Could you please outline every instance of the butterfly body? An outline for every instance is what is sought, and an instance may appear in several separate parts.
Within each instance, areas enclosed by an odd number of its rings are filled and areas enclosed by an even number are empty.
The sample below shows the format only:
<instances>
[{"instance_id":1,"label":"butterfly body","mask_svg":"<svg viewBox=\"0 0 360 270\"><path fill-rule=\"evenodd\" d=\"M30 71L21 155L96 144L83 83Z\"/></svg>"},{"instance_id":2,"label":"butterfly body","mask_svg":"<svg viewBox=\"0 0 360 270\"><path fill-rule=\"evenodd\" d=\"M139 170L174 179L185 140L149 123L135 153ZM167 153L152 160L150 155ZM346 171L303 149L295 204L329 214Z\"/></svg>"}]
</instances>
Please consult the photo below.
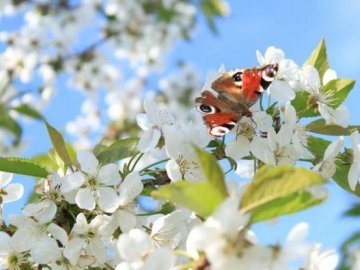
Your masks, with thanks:
<instances>
[{"instance_id":1,"label":"butterfly body","mask_svg":"<svg viewBox=\"0 0 360 270\"><path fill-rule=\"evenodd\" d=\"M240 69L233 71L224 73L217 79L213 82L211 86L215 93L208 90L203 91L202 96L195 99L198 110L204 114L203 119L207 126L208 126L209 134L215 137L223 136L236 126L236 124L244 115L248 116L251 115L249 108L257 101L273 80L277 73L278 65L274 64L275 65L268 65L258 68Z\"/></svg>"}]
</instances>

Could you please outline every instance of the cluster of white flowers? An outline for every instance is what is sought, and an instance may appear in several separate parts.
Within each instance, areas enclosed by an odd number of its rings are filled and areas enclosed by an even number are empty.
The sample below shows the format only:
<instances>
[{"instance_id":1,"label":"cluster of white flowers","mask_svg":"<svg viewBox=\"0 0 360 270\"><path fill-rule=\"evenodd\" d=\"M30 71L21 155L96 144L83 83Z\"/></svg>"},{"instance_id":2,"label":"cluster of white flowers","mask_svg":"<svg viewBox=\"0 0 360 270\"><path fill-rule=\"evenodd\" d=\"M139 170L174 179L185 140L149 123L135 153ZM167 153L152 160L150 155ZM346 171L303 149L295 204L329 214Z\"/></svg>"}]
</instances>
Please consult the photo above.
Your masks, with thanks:
<instances>
[{"instance_id":1,"label":"cluster of white flowers","mask_svg":"<svg viewBox=\"0 0 360 270\"><path fill-rule=\"evenodd\" d=\"M218 159L227 159L238 164L237 173L250 179L261 166L288 164L294 166L301 162L312 162L312 170L327 180L335 175L342 155L351 156L346 161L349 168L347 185L355 192L360 181L360 147L358 131L347 130L349 123L349 113L345 106L338 104L336 89L329 89L337 76L332 69L322 72L312 65L299 66L292 60L286 58L282 50L270 46L263 55L257 51L259 65L277 64L279 70L267 91L269 95L269 106L264 109L263 98L251 108L251 116L242 116L232 134L222 141L209 135L201 117L194 108L193 101L201 89L200 80L191 66L183 65L180 72L160 80L158 93L146 93L142 108L142 90L146 88L146 78L151 70L161 68L163 52L169 51L178 39L191 34L196 13L196 5L191 1L162 0L158 1L91 0L73 1L17 1L5 0L0 3L0 12L6 16L23 16L24 23L17 32L0 32L0 42L8 45L0 54L0 98L9 111L10 122L26 110L28 116L42 110L52 97L61 78L66 78L70 87L86 92L91 97L83 103L80 115L66 126L67 132L77 138L75 145L77 152L76 161L72 164L63 163L38 182L35 188L36 198L23 207L21 215L11 215L8 219L10 226L4 223L0 210L0 269L14 270L46 267L54 270L75 269L158 270L201 269L220 270L224 269L285 270L295 265L305 270L332 270L338 265L339 257L335 250L321 251L320 244L307 242L308 224L300 223L290 231L284 244L264 245L251 230L251 211L245 213L240 208L243 189L230 183L225 192L227 196L211 215L203 216L172 202L170 211L163 202L158 202L160 208L146 210L141 203L141 196L168 184L178 187L179 195L186 184L201 184L207 178L195 149L208 147ZM78 149L90 149L104 128L95 100L99 97L98 90L106 90L107 117L114 123L121 125L124 132L115 138L126 136L128 122L141 128L136 154L118 163L105 162L98 153L107 144L100 144L92 151ZM329 143L322 153L313 153L309 146L309 134L302 116L308 111L324 120L325 125L335 125L351 135L353 149L342 152L344 141L343 135ZM24 194L21 184L10 184L13 174L0 172L0 206L18 199ZM306 190L316 199L326 198L326 190L321 184ZM119 71L118 64L128 60L134 74L121 82L128 70ZM202 89L209 90L213 81L225 71L223 66L220 71L209 76ZM7 134L0 127L0 153L7 151ZM308 100L303 111L298 109L295 101L301 93ZM32 85L35 79L39 94L24 92L25 86ZM115 60L109 54L109 47L119 59ZM32 164L41 174L44 170L36 164ZM129 149L119 148L125 153Z\"/></svg>"}]
</instances>

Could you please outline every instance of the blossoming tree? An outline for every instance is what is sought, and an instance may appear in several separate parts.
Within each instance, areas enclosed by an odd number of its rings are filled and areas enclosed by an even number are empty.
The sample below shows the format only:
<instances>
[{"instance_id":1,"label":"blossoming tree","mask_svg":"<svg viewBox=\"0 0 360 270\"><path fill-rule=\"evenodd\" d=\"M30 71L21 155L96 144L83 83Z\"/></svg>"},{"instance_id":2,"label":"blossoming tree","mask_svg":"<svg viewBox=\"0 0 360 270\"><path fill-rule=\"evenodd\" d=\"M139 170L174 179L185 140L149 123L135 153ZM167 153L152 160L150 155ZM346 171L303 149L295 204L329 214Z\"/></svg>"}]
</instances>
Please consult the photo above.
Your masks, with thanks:
<instances>
[{"instance_id":1,"label":"blossoming tree","mask_svg":"<svg viewBox=\"0 0 360 270\"><path fill-rule=\"evenodd\" d=\"M222 138L209 136L200 114L195 109L194 98L201 95L201 89L211 92L213 82L228 71L223 68L209 75L204 85L190 64L181 64L179 72L160 81L159 91L142 93L151 72L162 64L162 55L180 39L190 38L199 7L205 15L211 28L215 31L214 19L227 14L227 4L218 0L200 1L200 6L190 0L128 1L66 0L46 1L4 0L0 4L3 17L21 17L25 22L18 30L0 32L0 41L6 45L0 56L0 206L18 199L25 193L21 184L11 182L14 173L36 178L33 194L20 213L1 218L0 245L0 269L160 269L209 269L213 270L230 269L276 270L287 269L330 270L339 265L339 256L335 250L323 250L320 244L307 241L308 223L301 223L292 228L283 244L265 245L252 231L252 225L313 207L327 199L326 183L333 180L343 189L360 197L360 159L359 126L349 124L349 112L343 103L355 84L354 80L341 78L329 67L324 39L314 50L306 62L301 65L286 57L281 49L270 47L264 53L256 52L260 67L276 65L277 71L266 91L250 109L236 121L234 130ZM84 92L88 96L81 108L81 114L67 125L66 132L74 137L73 142L65 141L61 133L46 120L43 109L51 101L63 80L68 80L69 85ZM23 145L22 122L24 118L42 122L47 129L53 148L46 153L29 158L20 158ZM226 176L233 170L249 180L245 183L230 181ZM359 262L348 259L341 264L344 269L359 269ZM94 102L101 94L105 89L106 110ZM121 73L118 64L125 59L130 71ZM344 148L345 136L351 137L352 147Z\"/></svg>"}]
</instances>

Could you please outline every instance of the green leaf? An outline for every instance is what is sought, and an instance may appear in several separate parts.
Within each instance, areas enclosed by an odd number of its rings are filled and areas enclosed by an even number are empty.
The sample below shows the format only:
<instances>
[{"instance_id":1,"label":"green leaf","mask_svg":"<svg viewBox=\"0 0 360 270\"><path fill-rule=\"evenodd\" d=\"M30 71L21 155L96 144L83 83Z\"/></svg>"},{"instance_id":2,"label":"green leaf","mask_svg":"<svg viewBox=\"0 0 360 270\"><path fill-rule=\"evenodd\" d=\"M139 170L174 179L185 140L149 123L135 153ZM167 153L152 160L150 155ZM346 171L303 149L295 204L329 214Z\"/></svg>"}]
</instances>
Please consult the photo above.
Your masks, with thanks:
<instances>
[{"instance_id":1,"label":"green leaf","mask_svg":"<svg viewBox=\"0 0 360 270\"><path fill-rule=\"evenodd\" d=\"M360 216L360 203L356 203L352 205L344 214L346 216L353 217Z\"/></svg>"},{"instance_id":2,"label":"green leaf","mask_svg":"<svg viewBox=\"0 0 360 270\"><path fill-rule=\"evenodd\" d=\"M300 191L292 194L288 196L278 198L271 201L265 204L261 207L254 210L251 217L252 222L257 222L267 220L278 217L282 215L292 214L296 212L301 211L319 204L325 200L325 198L317 198L313 196L310 192L304 191Z\"/></svg>"},{"instance_id":3,"label":"green leaf","mask_svg":"<svg viewBox=\"0 0 360 270\"><path fill-rule=\"evenodd\" d=\"M307 139L307 145L309 150L316 158L321 159L322 159L323 156L326 149L330 144L331 142L327 140L320 138L312 136L309 136Z\"/></svg>"},{"instance_id":4,"label":"green leaf","mask_svg":"<svg viewBox=\"0 0 360 270\"><path fill-rule=\"evenodd\" d=\"M320 134L335 136L346 135L351 135L352 132L356 130L360 131L360 126L350 126L346 128L344 128L338 125L334 124L332 124L326 125L326 121L323 119L318 119L306 125L306 130L312 132Z\"/></svg>"},{"instance_id":5,"label":"green leaf","mask_svg":"<svg viewBox=\"0 0 360 270\"><path fill-rule=\"evenodd\" d=\"M21 104L21 105L14 107L10 108L13 110L17 111L19 113L32 118L40 120L43 120L43 117L37 110L26 104Z\"/></svg>"},{"instance_id":6,"label":"green leaf","mask_svg":"<svg viewBox=\"0 0 360 270\"><path fill-rule=\"evenodd\" d=\"M195 148L200 166L205 176L206 180L212 184L225 196L227 195L227 191L225 183L224 174L215 157L209 153L200 149L196 147Z\"/></svg>"},{"instance_id":7,"label":"green leaf","mask_svg":"<svg viewBox=\"0 0 360 270\"><path fill-rule=\"evenodd\" d=\"M349 149L345 149L345 152L338 155L335 162L336 166L336 171L332 179L342 188L360 197L360 185L357 185L355 191L351 190L348 181L348 174L350 169L352 158L352 153ZM326 149L331 142L327 140L315 137L309 136L308 139L308 148L315 156L314 164L322 160Z\"/></svg>"},{"instance_id":8,"label":"green leaf","mask_svg":"<svg viewBox=\"0 0 360 270\"><path fill-rule=\"evenodd\" d=\"M212 214L214 211L225 198L223 194L213 185L209 182L196 182L180 181L175 183L163 186L159 189L151 193L154 198L159 199L168 200L174 203L182 206L194 211L199 215L204 218L205 218Z\"/></svg>"},{"instance_id":9,"label":"green leaf","mask_svg":"<svg viewBox=\"0 0 360 270\"><path fill-rule=\"evenodd\" d=\"M352 90L355 84L355 81L350 79L337 79L329 81L325 86L324 85L322 91L326 93L329 92L335 92L331 95L332 97L332 102L328 105L334 108L336 108L343 103L346 98L351 90Z\"/></svg>"},{"instance_id":10,"label":"green leaf","mask_svg":"<svg viewBox=\"0 0 360 270\"><path fill-rule=\"evenodd\" d=\"M65 164L70 167L73 163L67 150L65 142L61 134L53 127L47 122L45 121L46 126L52 143L56 151Z\"/></svg>"},{"instance_id":11,"label":"green leaf","mask_svg":"<svg viewBox=\"0 0 360 270\"><path fill-rule=\"evenodd\" d=\"M33 157L33 161L39 164L40 164L48 170L56 171L61 167L58 162L51 157L51 155L47 154L40 154Z\"/></svg>"},{"instance_id":12,"label":"green leaf","mask_svg":"<svg viewBox=\"0 0 360 270\"><path fill-rule=\"evenodd\" d=\"M320 78L322 78L324 74L329 67L326 50L325 40L321 39L320 43L318 45L312 53L309 59L305 62L304 66L307 65L311 65L315 67L318 71L320 76Z\"/></svg>"},{"instance_id":13,"label":"green leaf","mask_svg":"<svg viewBox=\"0 0 360 270\"><path fill-rule=\"evenodd\" d=\"M350 188L348 180L348 176L351 164L352 157L352 153L350 154L348 149L346 149L344 153L340 154L337 158L335 163L337 168L334 177L333 175L333 180L341 187L346 190L358 196L360 196L360 185L357 185L355 191L354 191Z\"/></svg>"},{"instance_id":14,"label":"green leaf","mask_svg":"<svg viewBox=\"0 0 360 270\"><path fill-rule=\"evenodd\" d=\"M217 30L214 21L216 17L223 17L227 15L228 13L228 8L226 4L222 1L216 0L201 0L200 3L201 8L204 13L205 17L210 28L213 32L213 33L217 33Z\"/></svg>"},{"instance_id":15,"label":"green leaf","mask_svg":"<svg viewBox=\"0 0 360 270\"><path fill-rule=\"evenodd\" d=\"M20 125L14 120L4 108L0 107L0 127L1 127L7 130L12 133L15 137L15 142L14 140L15 145L19 141L22 134L22 129Z\"/></svg>"},{"instance_id":16,"label":"green leaf","mask_svg":"<svg viewBox=\"0 0 360 270\"><path fill-rule=\"evenodd\" d=\"M39 177L45 177L49 174L47 170L38 164L33 161L33 160L25 158L5 157L0 157L0 171L12 173L25 175Z\"/></svg>"},{"instance_id":17,"label":"green leaf","mask_svg":"<svg viewBox=\"0 0 360 270\"><path fill-rule=\"evenodd\" d=\"M294 107L297 113L298 118L309 117L315 117L320 115L319 112L315 111L314 108L310 107L309 108L308 101L310 97L309 93L305 91L300 91L296 93L296 97L295 98L292 102L292 104Z\"/></svg>"},{"instance_id":18,"label":"green leaf","mask_svg":"<svg viewBox=\"0 0 360 270\"><path fill-rule=\"evenodd\" d=\"M247 187L242 198L241 205L241 212L253 212L253 221L258 221L276 217L282 215L292 213L308 207L320 202L320 199L310 198L311 197L310 193L306 191L311 186L325 183L325 180L318 174L304 168L298 168L288 165L282 165L278 166L264 166L255 176L252 182ZM274 211L270 211L273 207Z\"/></svg>"},{"instance_id":19,"label":"green leaf","mask_svg":"<svg viewBox=\"0 0 360 270\"><path fill-rule=\"evenodd\" d=\"M100 163L105 164L110 163L130 157L135 155L139 153L137 146L138 144L138 140L140 140L136 137L131 137L133 138L122 139L115 142L108 147L101 149L97 155L97 157Z\"/></svg>"},{"instance_id":20,"label":"green leaf","mask_svg":"<svg viewBox=\"0 0 360 270\"><path fill-rule=\"evenodd\" d=\"M166 215L176 210L176 208L173 203L167 202L160 207L162 208L157 211L151 212L150 212L139 214L136 215L138 216L148 216L157 214L161 214Z\"/></svg>"}]
</instances>

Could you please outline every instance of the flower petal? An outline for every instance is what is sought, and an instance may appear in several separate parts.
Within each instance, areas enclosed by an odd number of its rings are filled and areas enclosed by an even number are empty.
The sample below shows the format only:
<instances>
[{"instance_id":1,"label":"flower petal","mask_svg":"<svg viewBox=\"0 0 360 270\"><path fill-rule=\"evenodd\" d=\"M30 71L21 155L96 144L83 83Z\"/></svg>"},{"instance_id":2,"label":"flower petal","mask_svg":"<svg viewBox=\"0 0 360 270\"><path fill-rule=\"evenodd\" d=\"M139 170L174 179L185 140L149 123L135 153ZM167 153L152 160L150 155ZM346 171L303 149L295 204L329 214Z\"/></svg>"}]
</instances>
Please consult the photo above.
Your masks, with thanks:
<instances>
[{"instance_id":1,"label":"flower petal","mask_svg":"<svg viewBox=\"0 0 360 270\"><path fill-rule=\"evenodd\" d=\"M126 177L120 186L120 192L119 196L120 200L120 205L123 206L127 205L128 203L132 201L140 194L143 189L143 184L142 182L139 174L135 172L133 172L126 176Z\"/></svg>"},{"instance_id":2,"label":"flower petal","mask_svg":"<svg viewBox=\"0 0 360 270\"><path fill-rule=\"evenodd\" d=\"M166 171L168 175L172 182L176 182L180 180L182 180L183 177L180 171L180 167L179 166L176 162L175 160L171 159L166 164Z\"/></svg>"},{"instance_id":3,"label":"flower petal","mask_svg":"<svg viewBox=\"0 0 360 270\"><path fill-rule=\"evenodd\" d=\"M3 201L3 203L7 203L15 201L19 199L23 196L24 192L24 188L22 184L18 183L11 183L4 188L4 190L7 194L6 195L2 195Z\"/></svg>"},{"instance_id":4,"label":"flower petal","mask_svg":"<svg viewBox=\"0 0 360 270\"><path fill-rule=\"evenodd\" d=\"M3 187L10 183L11 179L12 181L13 175L14 174L5 172L0 172L0 187Z\"/></svg>"},{"instance_id":5,"label":"flower petal","mask_svg":"<svg viewBox=\"0 0 360 270\"><path fill-rule=\"evenodd\" d=\"M59 248L55 239L48 237L43 237L32 247L30 252L31 256L31 257L36 263L41 264L47 264L53 262L54 262L61 257L61 253L60 248Z\"/></svg>"},{"instance_id":6,"label":"flower petal","mask_svg":"<svg viewBox=\"0 0 360 270\"><path fill-rule=\"evenodd\" d=\"M336 71L331 69L327 69L323 76L323 85L325 85L332 80L333 80L337 79L337 75Z\"/></svg>"},{"instance_id":7,"label":"flower petal","mask_svg":"<svg viewBox=\"0 0 360 270\"><path fill-rule=\"evenodd\" d=\"M119 169L117 165L115 164L109 164L102 166L99 170L98 174L98 178L102 184L113 185L117 185L121 182L121 178L119 173Z\"/></svg>"},{"instance_id":8,"label":"flower petal","mask_svg":"<svg viewBox=\"0 0 360 270\"><path fill-rule=\"evenodd\" d=\"M47 223L51 221L54 217L56 213L57 209L57 208L56 204L52 201L48 199L44 200L37 203L32 203L25 206L22 211L23 214L29 217L33 217L41 223Z\"/></svg>"},{"instance_id":9,"label":"flower petal","mask_svg":"<svg viewBox=\"0 0 360 270\"><path fill-rule=\"evenodd\" d=\"M161 132L158 129L154 128L150 128L142 133L140 136L139 142L138 144L138 148L140 152L145 153L155 148L157 145L161 136Z\"/></svg>"},{"instance_id":10,"label":"flower petal","mask_svg":"<svg viewBox=\"0 0 360 270\"><path fill-rule=\"evenodd\" d=\"M65 247L63 252L65 257L70 261L72 265L76 265L78 260L80 256L80 254L84 244L85 244L85 239L80 239L82 238L75 237L70 240Z\"/></svg>"},{"instance_id":11,"label":"flower petal","mask_svg":"<svg viewBox=\"0 0 360 270\"><path fill-rule=\"evenodd\" d=\"M11 237L6 233L2 231L0 231L0 252L3 252L9 249L10 241L11 241Z\"/></svg>"},{"instance_id":12,"label":"flower petal","mask_svg":"<svg viewBox=\"0 0 360 270\"><path fill-rule=\"evenodd\" d=\"M171 269L175 262L175 256L169 249L161 248L152 253L147 257L143 267L142 269L145 270L154 270L152 269L161 270L166 270Z\"/></svg>"},{"instance_id":13,"label":"flower petal","mask_svg":"<svg viewBox=\"0 0 360 270\"><path fill-rule=\"evenodd\" d=\"M95 200L93 192L88 188L82 188L80 189L79 189L75 198L76 204L82 209L90 210L90 211L95 209Z\"/></svg>"},{"instance_id":14,"label":"flower petal","mask_svg":"<svg viewBox=\"0 0 360 270\"><path fill-rule=\"evenodd\" d=\"M236 139L231 142L226 146L225 151L226 155L229 156L234 159L237 160L249 155L250 153L250 141L246 138L242 136L238 136Z\"/></svg>"},{"instance_id":15,"label":"flower petal","mask_svg":"<svg viewBox=\"0 0 360 270\"><path fill-rule=\"evenodd\" d=\"M66 245L68 241L68 237L66 231L61 227L56 224L52 223L47 227L47 230L53 237L54 238L62 243L62 245Z\"/></svg>"},{"instance_id":16,"label":"flower petal","mask_svg":"<svg viewBox=\"0 0 360 270\"><path fill-rule=\"evenodd\" d=\"M360 177L359 170L359 164L355 163L352 163L349 170L348 177L349 187L350 185L351 190L355 191L356 187L359 182Z\"/></svg>"},{"instance_id":17,"label":"flower petal","mask_svg":"<svg viewBox=\"0 0 360 270\"><path fill-rule=\"evenodd\" d=\"M116 216L117 222L122 232L127 232L134 228L135 228L137 221L136 216L132 213L128 211L124 210L118 210L116 214Z\"/></svg>"},{"instance_id":18,"label":"flower petal","mask_svg":"<svg viewBox=\"0 0 360 270\"><path fill-rule=\"evenodd\" d=\"M296 96L295 92L294 91L290 86L288 82L286 81L275 80L275 81L271 82L273 83L269 86L268 91L272 98L279 102L287 102L293 100Z\"/></svg>"},{"instance_id":19,"label":"flower petal","mask_svg":"<svg viewBox=\"0 0 360 270\"><path fill-rule=\"evenodd\" d=\"M98 199L98 204L101 210L105 212L112 213L118 208L120 203L120 199L114 189L109 187L99 187L97 191Z\"/></svg>"},{"instance_id":20,"label":"flower petal","mask_svg":"<svg viewBox=\"0 0 360 270\"><path fill-rule=\"evenodd\" d=\"M82 172L83 171L91 175L95 175L97 167L99 164L99 163L94 154L90 151L79 151L77 155L77 159L80 164Z\"/></svg>"},{"instance_id":21,"label":"flower petal","mask_svg":"<svg viewBox=\"0 0 360 270\"><path fill-rule=\"evenodd\" d=\"M69 174L63 177L63 184L61 185L61 189L60 189L62 193L67 193L74 190L78 189L85 181L86 179L85 175L81 172L77 172Z\"/></svg>"},{"instance_id":22,"label":"flower petal","mask_svg":"<svg viewBox=\"0 0 360 270\"><path fill-rule=\"evenodd\" d=\"M312 65L308 65L303 68L303 77L305 81L305 83L307 87L308 88L304 89L312 94L316 94L319 93L321 87L319 74L315 67L311 66Z\"/></svg>"},{"instance_id":23,"label":"flower petal","mask_svg":"<svg viewBox=\"0 0 360 270\"><path fill-rule=\"evenodd\" d=\"M136 115L136 121L138 126L143 130L147 130L153 126L149 123L147 115L143 113L141 113Z\"/></svg>"},{"instance_id":24,"label":"flower petal","mask_svg":"<svg viewBox=\"0 0 360 270\"><path fill-rule=\"evenodd\" d=\"M127 233L121 234L118 240L117 245L117 249L119 254L122 259L130 261L134 261L139 260L148 252L153 248L149 235L145 232L139 229L133 229Z\"/></svg>"}]
</instances>

